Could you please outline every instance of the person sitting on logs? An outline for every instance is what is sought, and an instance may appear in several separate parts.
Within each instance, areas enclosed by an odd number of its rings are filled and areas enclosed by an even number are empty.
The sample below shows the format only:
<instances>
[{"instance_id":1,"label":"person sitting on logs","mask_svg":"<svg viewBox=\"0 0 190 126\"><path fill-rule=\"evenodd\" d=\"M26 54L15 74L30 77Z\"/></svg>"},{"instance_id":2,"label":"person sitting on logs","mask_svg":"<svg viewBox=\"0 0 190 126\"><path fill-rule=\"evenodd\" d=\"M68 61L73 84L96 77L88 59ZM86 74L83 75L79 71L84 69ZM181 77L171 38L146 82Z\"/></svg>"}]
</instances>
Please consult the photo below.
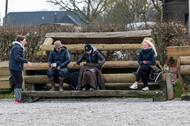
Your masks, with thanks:
<instances>
[{"instance_id":1,"label":"person sitting on logs","mask_svg":"<svg viewBox=\"0 0 190 126\"><path fill-rule=\"evenodd\" d=\"M102 66L105 62L106 61L104 57L101 55L97 49L89 44L86 44L84 49L85 51L82 57L78 60L76 64L79 65L82 61L86 61L86 64L81 68L79 73L78 84L77 89L80 90L89 90L106 89L105 86L103 76L101 72Z\"/></svg>"},{"instance_id":2,"label":"person sitting on logs","mask_svg":"<svg viewBox=\"0 0 190 126\"><path fill-rule=\"evenodd\" d=\"M154 66L156 66L156 59L157 53L155 48L153 44L153 43L148 40L144 40L142 44L142 49L139 54L139 57L138 62L140 66L137 72L136 79L136 81L129 87L132 89L137 89L138 87L138 83L141 77L142 79L142 81L144 85L144 89L143 87L142 90L147 91L149 91L148 82L148 75L149 75L151 71L151 67Z\"/></svg>"},{"instance_id":3,"label":"person sitting on logs","mask_svg":"<svg viewBox=\"0 0 190 126\"><path fill-rule=\"evenodd\" d=\"M70 62L70 56L68 51L66 47L62 46L61 42L62 41L58 40L54 42L55 47L53 51L52 50L49 56L48 63L48 64L50 68L47 72L47 76L49 79L50 84L51 82L52 88L51 87L50 91L55 91L55 81L59 79L59 87L59 91L63 91L63 84L64 80L68 73L68 65ZM58 77L59 75L59 78Z\"/></svg>"}]
</instances>

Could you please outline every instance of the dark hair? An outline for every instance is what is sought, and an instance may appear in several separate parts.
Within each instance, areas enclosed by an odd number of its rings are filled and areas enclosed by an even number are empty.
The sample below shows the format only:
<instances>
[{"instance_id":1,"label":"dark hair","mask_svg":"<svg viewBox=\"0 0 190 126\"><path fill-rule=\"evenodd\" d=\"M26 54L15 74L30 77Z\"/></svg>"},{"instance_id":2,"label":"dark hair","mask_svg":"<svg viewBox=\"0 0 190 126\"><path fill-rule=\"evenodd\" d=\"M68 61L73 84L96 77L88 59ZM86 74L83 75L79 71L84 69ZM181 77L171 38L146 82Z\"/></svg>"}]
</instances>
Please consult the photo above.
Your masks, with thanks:
<instances>
[{"instance_id":1,"label":"dark hair","mask_svg":"<svg viewBox=\"0 0 190 126\"><path fill-rule=\"evenodd\" d=\"M24 40L25 38L25 36L18 35L16 38L17 39L15 40L19 42Z\"/></svg>"}]
</instances>

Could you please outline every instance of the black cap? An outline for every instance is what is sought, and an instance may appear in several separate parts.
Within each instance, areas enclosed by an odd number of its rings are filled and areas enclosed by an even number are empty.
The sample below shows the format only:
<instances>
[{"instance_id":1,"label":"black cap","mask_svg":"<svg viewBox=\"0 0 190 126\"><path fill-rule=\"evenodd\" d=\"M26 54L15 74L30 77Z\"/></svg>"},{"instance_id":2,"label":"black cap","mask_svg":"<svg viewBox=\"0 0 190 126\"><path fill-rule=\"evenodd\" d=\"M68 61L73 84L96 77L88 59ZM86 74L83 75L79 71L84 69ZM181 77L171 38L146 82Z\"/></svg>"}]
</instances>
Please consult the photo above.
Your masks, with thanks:
<instances>
[{"instance_id":1,"label":"black cap","mask_svg":"<svg viewBox=\"0 0 190 126\"><path fill-rule=\"evenodd\" d=\"M85 46L85 51L90 51L92 48L93 47L89 44L88 44L86 45Z\"/></svg>"}]
</instances>

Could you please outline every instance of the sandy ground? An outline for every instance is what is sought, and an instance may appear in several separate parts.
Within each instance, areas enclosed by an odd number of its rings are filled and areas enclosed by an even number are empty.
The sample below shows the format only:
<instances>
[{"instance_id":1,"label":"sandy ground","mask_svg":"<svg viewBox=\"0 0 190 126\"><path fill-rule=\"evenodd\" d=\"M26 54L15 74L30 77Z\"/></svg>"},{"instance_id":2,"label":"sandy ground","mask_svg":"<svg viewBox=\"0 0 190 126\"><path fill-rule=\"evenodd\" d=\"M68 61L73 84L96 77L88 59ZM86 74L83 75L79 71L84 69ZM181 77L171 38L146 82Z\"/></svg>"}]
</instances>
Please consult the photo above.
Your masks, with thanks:
<instances>
[{"instance_id":1,"label":"sandy ground","mask_svg":"<svg viewBox=\"0 0 190 126\"><path fill-rule=\"evenodd\" d=\"M178 100L162 102L153 102L149 99L144 100L136 99L94 99L78 100L75 99L71 100L42 100L37 102L31 103L27 103L19 105L14 104L13 100L0 100L0 126L190 126L190 102L186 101L180 101Z\"/></svg>"}]
</instances>

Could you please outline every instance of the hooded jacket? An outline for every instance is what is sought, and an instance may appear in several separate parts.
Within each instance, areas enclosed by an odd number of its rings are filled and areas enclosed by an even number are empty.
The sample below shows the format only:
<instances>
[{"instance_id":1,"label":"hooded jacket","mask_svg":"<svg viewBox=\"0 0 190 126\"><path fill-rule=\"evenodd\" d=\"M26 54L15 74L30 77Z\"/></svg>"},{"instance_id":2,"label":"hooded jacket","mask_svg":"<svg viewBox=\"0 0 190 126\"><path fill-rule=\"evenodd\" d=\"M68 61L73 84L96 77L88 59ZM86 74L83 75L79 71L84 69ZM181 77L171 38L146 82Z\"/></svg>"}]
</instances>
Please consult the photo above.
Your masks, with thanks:
<instances>
[{"instance_id":1,"label":"hooded jacket","mask_svg":"<svg viewBox=\"0 0 190 126\"><path fill-rule=\"evenodd\" d=\"M154 50L150 49L145 49L147 50L142 49L140 52L138 62L140 65L147 65L145 66L150 65L156 65L156 56ZM144 59L146 61L150 61L146 64L143 63Z\"/></svg>"},{"instance_id":2,"label":"hooded jacket","mask_svg":"<svg viewBox=\"0 0 190 126\"><path fill-rule=\"evenodd\" d=\"M57 63L57 67L58 66L61 68L67 68L67 67L70 62L70 56L68 51L66 47L63 47L61 51L59 53L56 49L55 47L53 51L52 50L49 56L48 63L48 64L50 67L52 63Z\"/></svg>"},{"instance_id":3,"label":"hooded jacket","mask_svg":"<svg viewBox=\"0 0 190 126\"><path fill-rule=\"evenodd\" d=\"M9 70L14 70L23 71L24 67L23 69L23 64L26 63L28 63L28 59L27 61L24 57L24 49L23 45L19 42L18 41L14 41L12 44L14 45L11 49L9 57Z\"/></svg>"},{"instance_id":4,"label":"hooded jacket","mask_svg":"<svg viewBox=\"0 0 190 126\"><path fill-rule=\"evenodd\" d=\"M90 63L94 64L98 65L97 64L101 66L105 63L106 60L105 59L99 52L100 51L96 50L98 49L92 46L92 50L91 54L87 54L85 51L83 55L77 62L77 64L79 64L83 61L86 61L86 63ZM99 59L101 61L99 64Z\"/></svg>"}]
</instances>

